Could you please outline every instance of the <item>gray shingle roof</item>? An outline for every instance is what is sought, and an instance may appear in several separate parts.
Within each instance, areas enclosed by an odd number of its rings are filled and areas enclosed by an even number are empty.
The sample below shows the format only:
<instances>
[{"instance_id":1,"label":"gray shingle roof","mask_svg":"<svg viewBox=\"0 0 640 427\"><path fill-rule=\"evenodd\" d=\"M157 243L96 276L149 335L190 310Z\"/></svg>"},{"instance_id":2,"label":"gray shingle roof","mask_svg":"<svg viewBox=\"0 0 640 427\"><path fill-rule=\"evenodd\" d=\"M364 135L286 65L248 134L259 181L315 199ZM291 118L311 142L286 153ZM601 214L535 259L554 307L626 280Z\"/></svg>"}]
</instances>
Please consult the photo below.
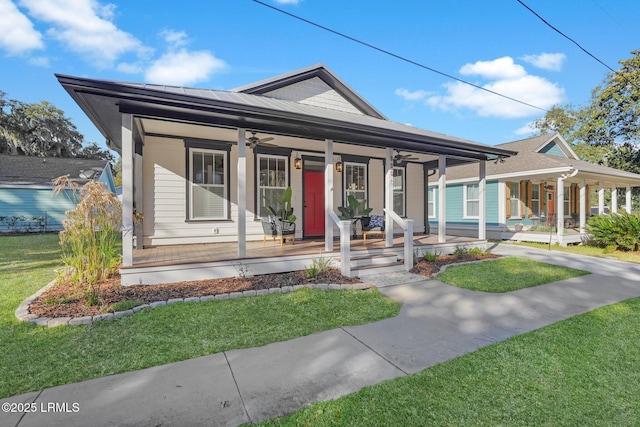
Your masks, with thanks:
<instances>
[{"instance_id":1,"label":"gray shingle roof","mask_svg":"<svg viewBox=\"0 0 640 427\"><path fill-rule=\"evenodd\" d=\"M21 156L0 155L0 184L25 185L51 185L53 179L65 175L69 175L71 179L81 184L88 181L86 177L93 171L92 179L97 179L106 166L107 161L102 160L67 158Z\"/></svg>"}]
</instances>

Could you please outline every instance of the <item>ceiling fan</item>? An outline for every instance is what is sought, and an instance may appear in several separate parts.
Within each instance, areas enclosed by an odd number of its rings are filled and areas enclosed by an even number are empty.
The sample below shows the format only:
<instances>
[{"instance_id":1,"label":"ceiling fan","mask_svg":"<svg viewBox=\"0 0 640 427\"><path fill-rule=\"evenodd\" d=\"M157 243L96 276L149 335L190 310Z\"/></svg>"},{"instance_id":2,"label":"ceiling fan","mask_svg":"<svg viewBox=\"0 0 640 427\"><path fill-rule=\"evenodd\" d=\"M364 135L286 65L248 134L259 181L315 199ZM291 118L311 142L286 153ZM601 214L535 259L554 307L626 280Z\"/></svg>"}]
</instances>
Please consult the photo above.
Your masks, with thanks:
<instances>
[{"instance_id":1,"label":"ceiling fan","mask_svg":"<svg viewBox=\"0 0 640 427\"><path fill-rule=\"evenodd\" d=\"M398 150L397 153L393 158L394 164L398 164L404 161L408 161L419 160L417 157L413 157L413 154L401 154Z\"/></svg>"},{"instance_id":2,"label":"ceiling fan","mask_svg":"<svg viewBox=\"0 0 640 427\"><path fill-rule=\"evenodd\" d=\"M275 139L273 137L259 138L256 136L256 132L251 132L252 136L245 139L249 145L249 148L253 149L254 148L258 145L260 145L272 147L276 147L276 145L267 143L270 141Z\"/></svg>"}]
</instances>

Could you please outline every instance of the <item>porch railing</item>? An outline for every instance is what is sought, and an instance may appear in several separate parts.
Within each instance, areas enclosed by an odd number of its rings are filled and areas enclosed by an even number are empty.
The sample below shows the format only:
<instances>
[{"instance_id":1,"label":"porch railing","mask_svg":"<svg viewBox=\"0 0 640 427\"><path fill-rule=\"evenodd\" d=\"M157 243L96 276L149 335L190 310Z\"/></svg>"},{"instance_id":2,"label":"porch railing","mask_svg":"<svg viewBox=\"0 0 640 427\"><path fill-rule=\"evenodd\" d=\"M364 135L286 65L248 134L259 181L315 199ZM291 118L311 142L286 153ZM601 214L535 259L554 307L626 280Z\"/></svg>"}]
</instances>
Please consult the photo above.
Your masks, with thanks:
<instances>
[{"instance_id":1,"label":"porch railing","mask_svg":"<svg viewBox=\"0 0 640 427\"><path fill-rule=\"evenodd\" d=\"M330 210L329 215L334 223L340 228L340 249L341 271L341 275L349 277L351 273L351 271L350 238L351 222L347 220L340 220L336 214Z\"/></svg>"},{"instance_id":2,"label":"porch railing","mask_svg":"<svg viewBox=\"0 0 640 427\"><path fill-rule=\"evenodd\" d=\"M404 235L404 267L405 271L410 271L413 267L414 257L413 250L413 219L403 219L393 211L385 208L383 210L388 217L389 217L403 229ZM393 233L393 224L388 224L384 227L386 228L386 233Z\"/></svg>"}]
</instances>

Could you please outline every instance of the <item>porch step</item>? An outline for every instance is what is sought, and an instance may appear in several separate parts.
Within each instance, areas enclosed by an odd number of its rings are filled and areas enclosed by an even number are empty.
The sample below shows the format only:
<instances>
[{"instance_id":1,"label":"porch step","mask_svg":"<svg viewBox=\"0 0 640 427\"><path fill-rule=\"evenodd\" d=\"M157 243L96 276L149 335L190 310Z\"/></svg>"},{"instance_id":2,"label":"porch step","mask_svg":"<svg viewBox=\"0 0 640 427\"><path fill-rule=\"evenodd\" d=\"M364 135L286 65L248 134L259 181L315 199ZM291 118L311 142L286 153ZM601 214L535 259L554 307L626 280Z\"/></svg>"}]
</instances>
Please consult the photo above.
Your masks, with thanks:
<instances>
[{"instance_id":1,"label":"porch step","mask_svg":"<svg viewBox=\"0 0 640 427\"><path fill-rule=\"evenodd\" d=\"M368 265L368 266L352 268L351 271L351 277L358 277L362 278L364 277L386 273L396 272L400 272L404 271L404 263L400 261L395 261L395 262L386 264L376 265Z\"/></svg>"},{"instance_id":2,"label":"porch step","mask_svg":"<svg viewBox=\"0 0 640 427\"><path fill-rule=\"evenodd\" d=\"M372 266L378 265L387 265L396 262L398 259L398 255L391 253L382 253L384 254L371 255L367 255L361 256L351 257L351 269L356 268Z\"/></svg>"},{"instance_id":3,"label":"porch step","mask_svg":"<svg viewBox=\"0 0 640 427\"><path fill-rule=\"evenodd\" d=\"M403 271L404 267L403 262L399 261L397 254L389 253L384 253L382 254L352 257L351 260L351 277L363 277L392 272Z\"/></svg>"}]
</instances>

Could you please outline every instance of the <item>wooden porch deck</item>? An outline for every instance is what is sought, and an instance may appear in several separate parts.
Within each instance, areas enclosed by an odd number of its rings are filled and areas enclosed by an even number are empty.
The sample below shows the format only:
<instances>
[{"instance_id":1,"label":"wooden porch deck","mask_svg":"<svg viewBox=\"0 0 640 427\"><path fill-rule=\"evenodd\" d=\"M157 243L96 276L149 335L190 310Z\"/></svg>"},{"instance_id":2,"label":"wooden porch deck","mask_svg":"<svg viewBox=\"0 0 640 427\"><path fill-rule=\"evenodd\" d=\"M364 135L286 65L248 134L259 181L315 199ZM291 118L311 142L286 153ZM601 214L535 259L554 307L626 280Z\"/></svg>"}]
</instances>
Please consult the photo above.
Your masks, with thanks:
<instances>
[{"instance_id":1,"label":"wooden porch deck","mask_svg":"<svg viewBox=\"0 0 640 427\"><path fill-rule=\"evenodd\" d=\"M133 267L123 267L123 271L130 268L154 267L227 261L238 261L237 254L237 243L212 243L204 244L177 245L153 247L142 249L133 249ZM295 244L287 243L282 247L278 241L268 241L263 245L263 241L253 241L247 242L247 255L245 259L250 259L297 256L302 255L319 255L324 252L324 240L309 240L297 240ZM415 235L413 240L414 248L446 246L478 242L477 238L446 236L446 244L439 244L437 235ZM369 238L365 241L361 239L351 240L351 253L360 252L364 253L368 251L390 249L385 247L385 240L380 238ZM394 237L394 249L403 250L403 236ZM335 240L333 254L340 255L340 242Z\"/></svg>"}]
</instances>

